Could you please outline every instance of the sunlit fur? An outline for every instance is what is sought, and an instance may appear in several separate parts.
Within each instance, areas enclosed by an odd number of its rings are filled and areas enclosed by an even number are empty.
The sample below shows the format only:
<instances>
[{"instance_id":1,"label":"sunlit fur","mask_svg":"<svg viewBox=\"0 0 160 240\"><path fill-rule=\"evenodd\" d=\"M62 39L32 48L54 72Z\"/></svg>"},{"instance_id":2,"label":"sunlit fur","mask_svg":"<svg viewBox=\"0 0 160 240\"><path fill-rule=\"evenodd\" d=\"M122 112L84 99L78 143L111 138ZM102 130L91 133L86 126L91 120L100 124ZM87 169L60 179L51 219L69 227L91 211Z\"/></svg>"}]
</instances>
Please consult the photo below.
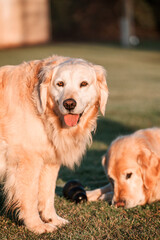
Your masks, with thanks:
<instances>
[{"instance_id":1,"label":"sunlit fur","mask_svg":"<svg viewBox=\"0 0 160 240\"><path fill-rule=\"evenodd\" d=\"M96 127L96 121L99 107L103 115L104 113L108 95L108 91L106 83L105 70L100 66L94 65L81 59L74 59L56 56L46 59L33 61L15 66L7 66L0 68L0 169L1 179L4 184L4 191L6 195L6 209L13 208L19 208L19 218L23 220L28 229L36 233L53 232L57 227L68 222L57 215L54 206L55 184L60 166L63 165L73 168L75 164L79 164L88 144L90 144L92 137L91 133ZM78 114L83 113L78 124L73 127L68 127L64 125L63 115L67 113L63 106L63 101L71 97L76 99L77 105L72 114ZM55 82L59 77L63 77L69 87L60 92L56 90ZM85 79L90 82L87 88L80 89L80 81Z\"/></svg>"},{"instance_id":2,"label":"sunlit fur","mask_svg":"<svg viewBox=\"0 0 160 240\"><path fill-rule=\"evenodd\" d=\"M110 181L107 185L97 189L89 191L87 191L87 195L88 201L94 201L101 200L112 201L113 206L120 207L131 208L139 205L143 205L147 203L151 203L160 200L160 134L160 128L149 128L151 129L140 130L130 135L124 136L119 137L111 143L111 145L104 156L102 158L102 165L104 169L106 174Z\"/></svg>"},{"instance_id":3,"label":"sunlit fur","mask_svg":"<svg viewBox=\"0 0 160 240\"><path fill-rule=\"evenodd\" d=\"M108 152L105 157L104 167L108 173L108 175L114 182L114 194L112 203L116 206L122 206L128 208L134 207L138 205L142 205L156 201L160 200L160 140L160 128L149 128L151 129L140 130L131 135L125 136L120 137L113 142Z\"/></svg>"}]
</instances>

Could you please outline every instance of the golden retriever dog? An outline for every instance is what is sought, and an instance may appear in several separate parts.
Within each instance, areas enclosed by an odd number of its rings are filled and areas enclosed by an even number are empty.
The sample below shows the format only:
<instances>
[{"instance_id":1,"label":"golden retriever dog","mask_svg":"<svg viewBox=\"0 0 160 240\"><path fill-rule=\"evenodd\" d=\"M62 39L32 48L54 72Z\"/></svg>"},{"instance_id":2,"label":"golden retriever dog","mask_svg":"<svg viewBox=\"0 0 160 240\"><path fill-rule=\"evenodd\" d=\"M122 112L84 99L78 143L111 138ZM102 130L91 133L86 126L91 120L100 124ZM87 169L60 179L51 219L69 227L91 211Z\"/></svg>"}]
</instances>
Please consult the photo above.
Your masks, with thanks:
<instances>
[{"instance_id":1,"label":"golden retriever dog","mask_svg":"<svg viewBox=\"0 0 160 240\"><path fill-rule=\"evenodd\" d=\"M149 128L151 129L140 130L130 135L126 136L119 137L114 141L112 143L107 153L102 159L102 164L106 173L108 176L110 183L102 188L87 192L87 196L89 201L94 201L99 199L104 200L112 200L112 204L117 207L121 206L126 208L130 208L134 207L138 205L142 205L160 200L160 128Z\"/></svg>"},{"instance_id":2,"label":"golden retriever dog","mask_svg":"<svg viewBox=\"0 0 160 240\"><path fill-rule=\"evenodd\" d=\"M4 191L6 195L6 208L18 209L19 215L28 229L38 234L54 231L57 227L68 222L57 215L54 206L55 185L59 169L62 164L71 168L76 164L80 164L80 160L92 138L91 132L95 129L98 109L104 114L108 95L105 70L101 66L92 64L84 60L58 56L53 56L51 58L26 62L16 66L5 66L0 68L0 170L1 180L4 185Z\"/></svg>"}]
</instances>

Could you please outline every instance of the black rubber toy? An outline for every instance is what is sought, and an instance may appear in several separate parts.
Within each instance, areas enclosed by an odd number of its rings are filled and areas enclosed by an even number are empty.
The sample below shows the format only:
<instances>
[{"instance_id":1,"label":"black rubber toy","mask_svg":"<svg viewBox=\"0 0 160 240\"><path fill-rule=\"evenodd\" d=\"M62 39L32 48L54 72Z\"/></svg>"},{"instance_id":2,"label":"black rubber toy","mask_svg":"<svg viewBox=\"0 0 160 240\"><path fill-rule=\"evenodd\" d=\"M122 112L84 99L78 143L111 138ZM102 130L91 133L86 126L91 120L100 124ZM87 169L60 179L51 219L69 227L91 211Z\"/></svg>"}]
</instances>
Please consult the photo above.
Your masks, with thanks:
<instances>
[{"instance_id":1,"label":"black rubber toy","mask_svg":"<svg viewBox=\"0 0 160 240\"><path fill-rule=\"evenodd\" d=\"M77 180L72 180L68 181L65 185L63 189L63 194L65 198L74 202L78 203L82 202L87 201L87 199L86 192L83 185Z\"/></svg>"}]
</instances>

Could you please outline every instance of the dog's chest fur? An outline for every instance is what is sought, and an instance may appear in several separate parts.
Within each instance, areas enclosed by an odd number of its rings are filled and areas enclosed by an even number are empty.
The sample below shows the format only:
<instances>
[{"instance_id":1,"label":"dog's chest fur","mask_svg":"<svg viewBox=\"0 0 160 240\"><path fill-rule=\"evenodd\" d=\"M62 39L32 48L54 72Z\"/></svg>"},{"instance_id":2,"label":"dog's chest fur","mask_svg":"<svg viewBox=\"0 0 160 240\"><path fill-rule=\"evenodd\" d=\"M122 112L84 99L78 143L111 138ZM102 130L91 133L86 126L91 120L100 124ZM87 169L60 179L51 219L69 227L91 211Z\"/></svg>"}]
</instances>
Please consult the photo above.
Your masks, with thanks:
<instances>
[{"instance_id":1,"label":"dog's chest fur","mask_svg":"<svg viewBox=\"0 0 160 240\"><path fill-rule=\"evenodd\" d=\"M60 124L60 122L57 116L49 115L45 116L43 120L45 131L52 146L55 154L56 161L70 168L73 168L75 164L79 165L80 164L80 160L84 154L86 149L87 145L91 143L92 139L92 135L91 133L96 126L96 122L98 109L94 106L88 113L89 116L85 116L87 119L87 124L85 125L83 118L80 123L76 127L68 128L62 128Z\"/></svg>"}]
</instances>

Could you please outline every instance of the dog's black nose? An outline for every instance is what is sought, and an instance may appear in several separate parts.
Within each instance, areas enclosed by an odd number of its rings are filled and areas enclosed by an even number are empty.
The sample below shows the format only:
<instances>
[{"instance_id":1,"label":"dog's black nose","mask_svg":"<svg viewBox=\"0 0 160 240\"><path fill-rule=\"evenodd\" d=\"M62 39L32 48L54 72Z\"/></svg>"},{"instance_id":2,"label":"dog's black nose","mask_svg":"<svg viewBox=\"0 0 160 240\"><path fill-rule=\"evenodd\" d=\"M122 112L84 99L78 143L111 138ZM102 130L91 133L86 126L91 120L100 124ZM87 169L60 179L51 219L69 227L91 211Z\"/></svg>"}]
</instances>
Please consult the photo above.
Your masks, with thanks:
<instances>
[{"instance_id":1,"label":"dog's black nose","mask_svg":"<svg viewBox=\"0 0 160 240\"><path fill-rule=\"evenodd\" d=\"M69 111L74 109L75 108L77 103L76 102L74 99L70 98L68 99L66 99L63 103L63 107L64 105L65 109L69 110Z\"/></svg>"}]
</instances>

